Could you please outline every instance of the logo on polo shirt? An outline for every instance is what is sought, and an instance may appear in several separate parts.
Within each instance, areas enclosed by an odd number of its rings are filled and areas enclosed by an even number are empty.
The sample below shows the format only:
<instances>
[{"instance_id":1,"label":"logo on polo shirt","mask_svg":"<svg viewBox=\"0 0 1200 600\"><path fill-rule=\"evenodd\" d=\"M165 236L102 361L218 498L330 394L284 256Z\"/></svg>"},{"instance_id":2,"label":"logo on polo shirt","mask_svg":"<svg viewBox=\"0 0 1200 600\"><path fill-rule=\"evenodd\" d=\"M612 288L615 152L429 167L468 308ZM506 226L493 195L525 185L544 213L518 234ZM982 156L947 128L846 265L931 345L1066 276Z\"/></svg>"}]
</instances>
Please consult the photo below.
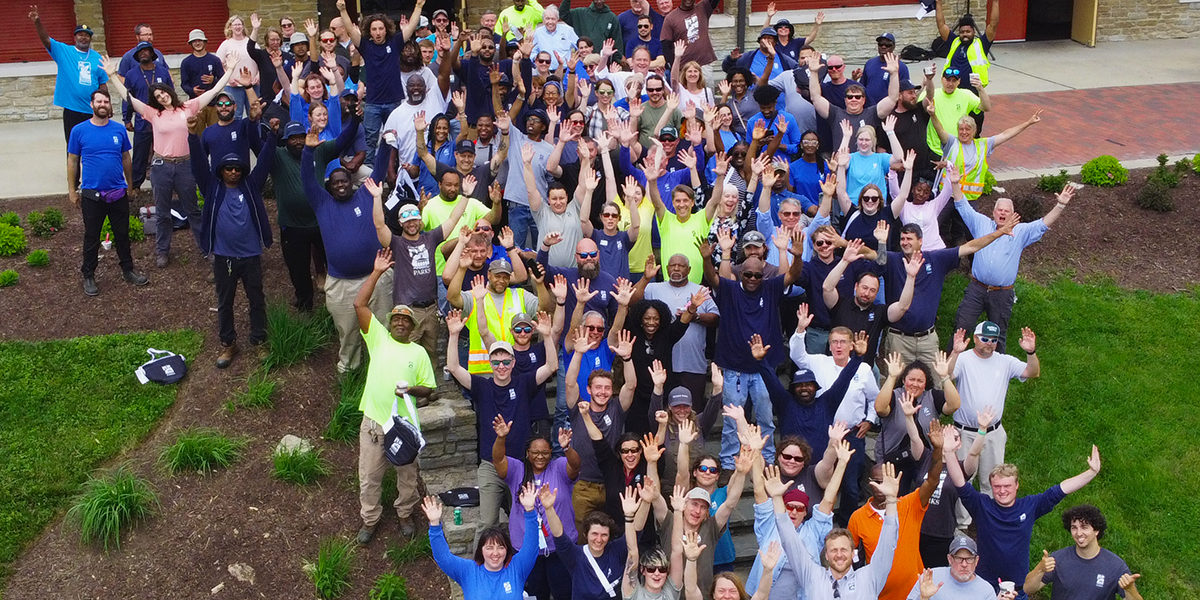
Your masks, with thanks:
<instances>
[{"instance_id":1,"label":"logo on polo shirt","mask_svg":"<svg viewBox=\"0 0 1200 600\"><path fill-rule=\"evenodd\" d=\"M932 274L932 267L928 262L925 266L926 273L928 274Z\"/></svg>"},{"instance_id":2,"label":"logo on polo shirt","mask_svg":"<svg viewBox=\"0 0 1200 600\"><path fill-rule=\"evenodd\" d=\"M532 362L536 362L537 360L536 354L530 351L529 356L529 360Z\"/></svg>"},{"instance_id":3,"label":"logo on polo shirt","mask_svg":"<svg viewBox=\"0 0 1200 600\"><path fill-rule=\"evenodd\" d=\"M510 399L515 400L516 398L516 394L515 389L510 389L509 392Z\"/></svg>"},{"instance_id":4,"label":"logo on polo shirt","mask_svg":"<svg viewBox=\"0 0 1200 600\"><path fill-rule=\"evenodd\" d=\"M511 594L512 592L512 586L510 582L507 581L503 583L504 590L506 594ZM388 49L390 53L390 46Z\"/></svg>"},{"instance_id":5,"label":"logo on polo shirt","mask_svg":"<svg viewBox=\"0 0 1200 600\"><path fill-rule=\"evenodd\" d=\"M356 217L361 217L362 215L362 211L360 207L355 207L354 210Z\"/></svg>"},{"instance_id":6,"label":"logo on polo shirt","mask_svg":"<svg viewBox=\"0 0 1200 600\"><path fill-rule=\"evenodd\" d=\"M608 414L604 414L603 420L606 426L611 426L612 422L611 418Z\"/></svg>"},{"instance_id":7,"label":"logo on polo shirt","mask_svg":"<svg viewBox=\"0 0 1200 600\"><path fill-rule=\"evenodd\" d=\"M1100 588L1104 587L1105 583L1105 574L1097 574L1096 581L1096 587Z\"/></svg>"},{"instance_id":8,"label":"logo on polo shirt","mask_svg":"<svg viewBox=\"0 0 1200 600\"><path fill-rule=\"evenodd\" d=\"M235 131L231 131L231 141L237 141L237 132Z\"/></svg>"},{"instance_id":9,"label":"logo on polo shirt","mask_svg":"<svg viewBox=\"0 0 1200 600\"><path fill-rule=\"evenodd\" d=\"M117 136L113 136L112 140L113 140L114 145L120 145L120 138Z\"/></svg>"},{"instance_id":10,"label":"logo on polo shirt","mask_svg":"<svg viewBox=\"0 0 1200 600\"><path fill-rule=\"evenodd\" d=\"M600 297L602 302L607 302L607 291L602 290L601 292L600 290Z\"/></svg>"},{"instance_id":11,"label":"logo on polo shirt","mask_svg":"<svg viewBox=\"0 0 1200 600\"><path fill-rule=\"evenodd\" d=\"M875 314L876 313L872 312L868 314L868 320L869 322L873 322L875 319Z\"/></svg>"},{"instance_id":12,"label":"logo on polo shirt","mask_svg":"<svg viewBox=\"0 0 1200 600\"><path fill-rule=\"evenodd\" d=\"M386 53L392 53L392 48L391 46L387 46L385 47Z\"/></svg>"},{"instance_id":13,"label":"logo on polo shirt","mask_svg":"<svg viewBox=\"0 0 1200 600\"><path fill-rule=\"evenodd\" d=\"M1020 521L1023 522L1027 519L1027 517L1026 513L1022 513L1019 518Z\"/></svg>"}]
</instances>

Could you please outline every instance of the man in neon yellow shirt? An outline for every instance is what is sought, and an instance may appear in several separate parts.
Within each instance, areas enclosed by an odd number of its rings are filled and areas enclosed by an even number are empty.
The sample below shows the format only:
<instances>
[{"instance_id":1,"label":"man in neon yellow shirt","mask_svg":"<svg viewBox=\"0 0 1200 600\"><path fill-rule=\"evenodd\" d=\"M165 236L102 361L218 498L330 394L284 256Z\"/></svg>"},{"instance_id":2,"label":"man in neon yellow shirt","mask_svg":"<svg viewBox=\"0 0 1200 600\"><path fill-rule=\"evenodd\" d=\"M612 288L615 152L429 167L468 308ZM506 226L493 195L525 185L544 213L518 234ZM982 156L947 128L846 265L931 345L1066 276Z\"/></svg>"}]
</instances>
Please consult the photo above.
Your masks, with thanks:
<instances>
[{"instance_id":1,"label":"man in neon yellow shirt","mask_svg":"<svg viewBox=\"0 0 1200 600\"><path fill-rule=\"evenodd\" d=\"M384 454L384 424L389 422L398 395L406 394L422 398L431 396L437 384L432 365L424 348L409 339L416 325L413 312L408 306L398 305L389 312L386 326L373 316L369 306L374 289L382 275L393 267L391 250L385 248L378 251L373 270L363 283L354 301L354 308L370 359L366 381L359 407L364 414L359 433L359 478L362 525L358 535L358 543L367 544L372 539L382 514L381 497L383 476L390 465ZM413 508L419 500L416 485L419 475L417 462L395 468L398 496L394 503L403 534L411 539L416 530L410 517ZM397 412L420 427L415 407L400 401Z\"/></svg>"},{"instance_id":2,"label":"man in neon yellow shirt","mask_svg":"<svg viewBox=\"0 0 1200 600\"><path fill-rule=\"evenodd\" d=\"M501 11L498 18L498 24L504 34L506 42L516 39L516 31L524 27L527 36L532 36L536 27L542 22L543 7L535 0L514 0L514 5Z\"/></svg>"},{"instance_id":3,"label":"man in neon yellow shirt","mask_svg":"<svg viewBox=\"0 0 1200 600\"><path fill-rule=\"evenodd\" d=\"M953 68L945 68L942 73L942 89L937 92L933 91L932 81L933 75L927 71L923 90L917 101L928 98L934 107L934 117L947 132L957 130L959 119L972 113L989 111L991 107L990 99L984 87L977 86L979 92L978 96L966 89L959 87L961 76L960 70ZM927 142L930 149L938 156L942 156L942 143L931 119L927 129Z\"/></svg>"},{"instance_id":4,"label":"man in neon yellow shirt","mask_svg":"<svg viewBox=\"0 0 1200 600\"><path fill-rule=\"evenodd\" d=\"M422 209L422 224L425 232L440 226L451 216L458 202L467 201L467 206L461 216L450 230L445 240L439 245L435 254L436 269L438 274L442 275L447 256L454 246L447 247L445 243L457 240L461 227L472 226L480 219L484 219L493 225L499 221L503 204L496 202L490 210L477 199L462 197L460 191L469 196L473 193L477 182L473 176L467 176L465 181L456 170L447 169L439 174L439 195L429 200Z\"/></svg>"}]
</instances>

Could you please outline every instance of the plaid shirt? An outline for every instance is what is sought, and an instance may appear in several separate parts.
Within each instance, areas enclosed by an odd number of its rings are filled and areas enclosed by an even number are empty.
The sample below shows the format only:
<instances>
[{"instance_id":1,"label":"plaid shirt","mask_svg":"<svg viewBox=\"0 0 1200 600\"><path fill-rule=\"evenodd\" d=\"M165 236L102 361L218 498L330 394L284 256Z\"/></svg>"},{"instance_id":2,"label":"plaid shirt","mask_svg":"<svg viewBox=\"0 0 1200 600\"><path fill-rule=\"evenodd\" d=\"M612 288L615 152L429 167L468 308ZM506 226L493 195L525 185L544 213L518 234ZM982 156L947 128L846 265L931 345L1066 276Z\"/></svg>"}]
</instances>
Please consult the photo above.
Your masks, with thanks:
<instances>
[{"instance_id":1,"label":"plaid shirt","mask_svg":"<svg viewBox=\"0 0 1200 600\"><path fill-rule=\"evenodd\" d=\"M588 107L585 112L587 136L595 140L603 132L608 131L607 122L604 111L596 104ZM614 106L613 108L622 121L628 120L629 116L628 110Z\"/></svg>"}]
</instances>

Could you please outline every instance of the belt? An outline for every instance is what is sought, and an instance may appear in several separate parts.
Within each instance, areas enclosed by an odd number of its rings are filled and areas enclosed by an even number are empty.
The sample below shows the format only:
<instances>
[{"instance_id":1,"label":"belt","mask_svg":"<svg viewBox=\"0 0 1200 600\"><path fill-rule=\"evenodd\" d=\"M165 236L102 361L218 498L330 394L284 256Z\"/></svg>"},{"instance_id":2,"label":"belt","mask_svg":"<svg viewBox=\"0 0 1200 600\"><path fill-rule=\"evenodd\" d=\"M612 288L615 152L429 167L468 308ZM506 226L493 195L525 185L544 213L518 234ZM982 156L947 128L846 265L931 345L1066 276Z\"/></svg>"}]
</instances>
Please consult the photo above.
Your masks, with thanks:
<instances>
[{"instance_id":1,"label":"belt","mask_svg":"<svg viewBox=\"0 0 1200 600\"><path fill-rule=\"evenodd\" d=\"M901 331L895 328L889 328L889 331L895 334L909 337L922 338L935 333L935 329L936 328L932 327L928 329L920 332L913 333L909 333Z\"/></svg>"},{"instance_id":2,"label":"belt","mask_svg":"<svg viewBox=\"0 0 1200 600\"><path fill-rule=\"evenodd\" d=\"M1000 286L994 286L985 284L972 276L970 281L985 287L987 291L995 291L1008 290L1013 289L1014 285Z\"/></svg>"},{"instance_id":3,"label":"belt","mask_svg":"<svg viewBox=\"0 0 1200 600\"><path fill-rule=\"evenodd\" d=\"M410 304L410 307L415 308L426 308L432 306L436 304L436 300L430 300L432 301L418 302L414 302Z\"/></svg>"},{"instance_id":4,"label":"belt","mask_svg":"<svg viewBox=\"0 0 1200 600\"><path fill-rule=\"evenodd\" d=\"M970 432L977 433L981 430L976 427L971 427L963 425L959 423L955 422L955 426L958 428ZM995 423L983 430L984 433L989 433L995 430L1000 427L1000 423Z\"/></svg>"},{"instance_id":5,"label":"belt","mask_svg":"<svg viewBox=\"0 0 1200 600\"><path fill-rule=\"evenodd\" d=\"M182 163L188 160L190 156L174 157L168 157L156 154L154 154L152 158L162 160L166 162L177 164Z\"/></svg>"}]
</instances>

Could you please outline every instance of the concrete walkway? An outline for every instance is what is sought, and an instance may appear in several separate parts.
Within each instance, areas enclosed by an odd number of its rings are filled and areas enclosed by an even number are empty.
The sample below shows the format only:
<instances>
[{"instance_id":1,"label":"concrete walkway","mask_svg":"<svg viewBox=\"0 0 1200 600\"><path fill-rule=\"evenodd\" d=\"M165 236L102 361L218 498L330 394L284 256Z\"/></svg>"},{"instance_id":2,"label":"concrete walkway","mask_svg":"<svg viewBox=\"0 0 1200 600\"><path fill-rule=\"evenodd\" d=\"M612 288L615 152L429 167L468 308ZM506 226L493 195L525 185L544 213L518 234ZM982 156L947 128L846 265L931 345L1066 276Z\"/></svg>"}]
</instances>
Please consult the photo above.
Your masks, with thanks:
<instances>
[{"instance_id":1,"label":"concrete walkway","mask_svg":"<svg viewBox=\"0 0 1200 600\"><path fill-rule=\"evenodd\" d=\"M1097 145L1090 142L1094 136L1084 135L1100 126L1117 127L1117 119L1128 120L1126 112L1159 113L1165 125L1192 113L1198 87L1165 85L1200 82L1200 39L1107 43L1090 49L1070 41L994 44L992 51L995 59L989 92L995 95L1021 95L998 100L984 127L990 133L1025 119L1034 107L1054 108L1054 117L1004 147L994 161L998 177L1021 177L1048 169L1075 166L1101 153L1109 153L1123 160L1144 160L1165 151L1171 154L1193 154L1200 149L1199 135L1152 128L1155 124L1139 121L1139 127L1120 127L1127 135L1116 144L1101 136ZM6 124L0 126L0 199L66 193L65 145L60 120ZM1141 90L1125 93L1114 90L1080 91L1125 86L1146 86ZM1065 131L1075 147L1064 153L1064 144L1053 140ZM1167 88L1178 101L1164 107L1161 88ZM1196 121L1192 119L1181 124L1194 129ZM1166 145L1166 136L1175 137Z\"/></svg>"}]
</instances>

